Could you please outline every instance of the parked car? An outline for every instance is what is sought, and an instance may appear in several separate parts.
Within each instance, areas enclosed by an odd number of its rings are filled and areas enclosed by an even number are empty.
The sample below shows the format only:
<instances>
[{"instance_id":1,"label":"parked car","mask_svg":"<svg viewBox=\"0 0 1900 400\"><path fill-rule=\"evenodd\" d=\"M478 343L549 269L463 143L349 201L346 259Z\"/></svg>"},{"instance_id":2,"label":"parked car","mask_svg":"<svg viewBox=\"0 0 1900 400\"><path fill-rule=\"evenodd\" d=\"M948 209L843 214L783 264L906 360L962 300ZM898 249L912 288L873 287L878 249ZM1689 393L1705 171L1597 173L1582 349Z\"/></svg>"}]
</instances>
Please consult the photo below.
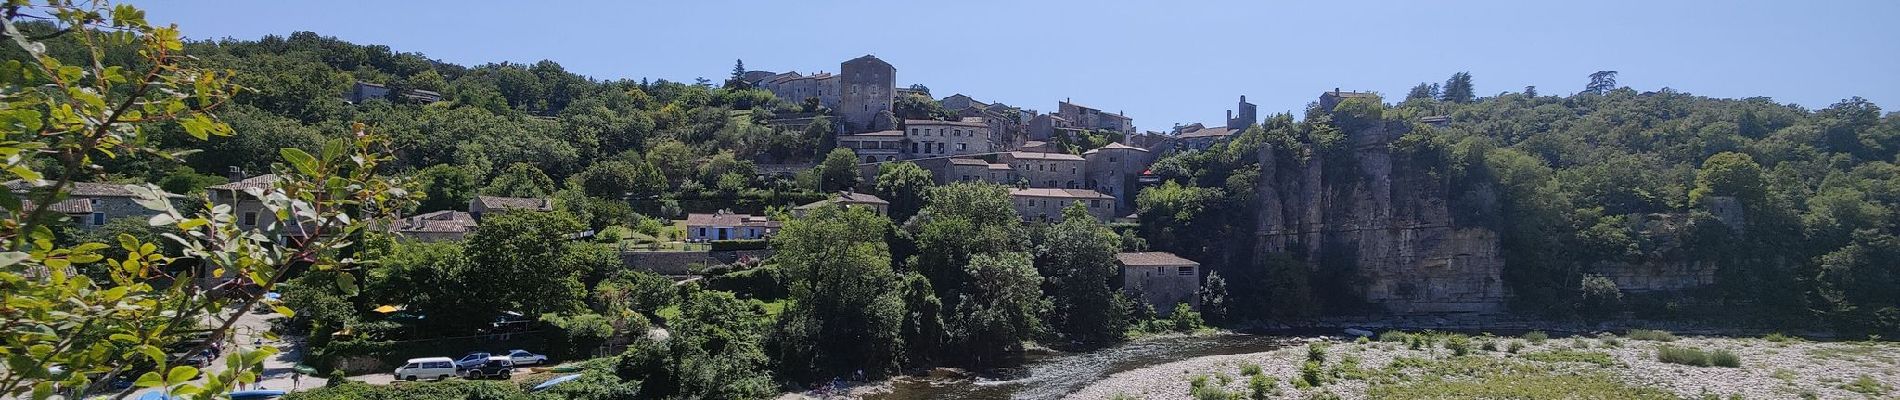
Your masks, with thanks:
<instances>
[{"instance_id":1,"label":"parked car","mask_svg":"<svg viewBox=\"0 0 1900 400\"><path fill-rule=\"evenodd\" d=\"M545 363L549 360L547 356L533 353L519 349L509 351L506 355L515 365L536 365Z\"/></svg>"},{"instance_id":2,"label":"parked car","mask_svg":"<svg viewBox=\"0 0 1900 400\"><path fill-rule=\"evenodd\" d=\"M493 354L485 352L473 352L454 360L454 369L461 369L471 368L481 364Z\"/></svg>"},{"instance_id":3,"label":"parked car","mask_svg":"<svg viewBox=\"0 0 1900 400\"><path fill-rule=\"evenodd\" d=\"M455 360L445 357L429 357L425 358L408 359L404 366L397 368L392 374L399 380L413 381L419 379L441 379L456 375L457 369Z\"/></svg>"},{"instance_id":4,"label":"parked car","mask_svg":"<svg viewBox=\"0 0 1900 400\"><path fill-rule=\"evenodd\" d=\"M167 363L171 365L176 365L191 366L197 368L203 368L209 366L214 359L218 357L217 353L210 349L206 349L195 353L187 352L181 352L169 354Z\"/></svg>"},{"instance_id":5,"label":"parked car","mask_svg":"<svg viewBox=\"0 0 1900 400\"><path fill-rule=\"evenodd\" d=\"M466 379L477 379L492 378L507 379L511 377L514 364L508 356L492 356L485 359L483 363L461 370L461 376Z\"/></svg>"}]
</instances>

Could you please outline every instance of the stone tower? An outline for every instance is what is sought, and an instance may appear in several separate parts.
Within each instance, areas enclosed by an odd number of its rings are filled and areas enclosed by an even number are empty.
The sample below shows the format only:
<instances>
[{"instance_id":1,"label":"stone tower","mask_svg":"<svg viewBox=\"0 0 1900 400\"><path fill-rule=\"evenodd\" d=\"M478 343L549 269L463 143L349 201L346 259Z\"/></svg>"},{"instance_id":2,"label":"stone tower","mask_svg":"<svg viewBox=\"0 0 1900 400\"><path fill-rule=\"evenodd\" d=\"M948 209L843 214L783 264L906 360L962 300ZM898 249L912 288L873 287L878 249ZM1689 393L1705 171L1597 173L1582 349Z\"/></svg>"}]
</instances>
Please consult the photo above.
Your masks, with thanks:
<instances>
[{"instance_id":1,"label":"stone tower","mask_svg":"<svg viewBox=\"0 0 1900 400\"><path fill-rule=\"evenodd\" d=\"M836 113L844 121L841 125L847 133L867 132L872 129L874 119L880 111L892 111L895 87L895 70L892 65L871 55L867 55L842 62L840 68L840 86L841 98Z\"/></svg>"},{"instance_id":2,"label":"stone tower","mask_svg":"<svg viewBox=\"0 0 1900 400\"><path fill-rule=\"evenodd\" d=\"M1237 107L1237 116L1235 115L1236 111L1229 110L1226 128L1236 130L1243 130L1258 123L1257 114L1257 105L1247 102L1245 95L1241 95Z\"/></svg>"}]
</instances>

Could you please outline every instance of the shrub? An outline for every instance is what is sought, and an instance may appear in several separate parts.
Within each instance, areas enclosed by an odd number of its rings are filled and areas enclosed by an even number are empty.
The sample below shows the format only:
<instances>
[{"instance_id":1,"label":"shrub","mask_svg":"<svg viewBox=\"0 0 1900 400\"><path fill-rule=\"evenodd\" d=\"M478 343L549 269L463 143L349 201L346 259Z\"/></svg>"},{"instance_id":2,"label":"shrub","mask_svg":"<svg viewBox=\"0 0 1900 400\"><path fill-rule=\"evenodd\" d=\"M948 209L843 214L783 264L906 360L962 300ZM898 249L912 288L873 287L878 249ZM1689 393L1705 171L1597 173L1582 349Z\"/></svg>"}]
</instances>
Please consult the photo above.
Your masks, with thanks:
<instances>
[{"instance_id":1,"label":"shrub","mask_svg":"<svg viewBox=\"0 0 1900 400\"><path fill-rule=\"evenodd\" d=\"M1635 340L1671 342L1678 340L1678 337L1671 332L1659 330L1632 329L1625 335L1629 338Z\"/></svg>"},{"instance_id":2,"label":"shrub","mask_svg":"<svg viewBox=\"0 0 1900 400\"><path fill-rule=\"evenodd\" d=\"M1498 346L1496 341L1487 340L1481 341L1480 348L1481 350L1489 352L1495 352L1499 350Z\"/></svg>"},{"instance_id":3,"label":"shrub","mask_svg":"<svg viewBox=\"0 0 1900 400\"><path fill-rule=\"evenodd\" d=\"M1316 364L1324 362L1326 357L1326 346L1322 343L1318 342L1308 343L1307 350L1307 360Z\"/></svg>"},{"instance_id":4,"label":"shrub","mask_svg":"<svg viewBox=\"0 0 1900 400\"><path fill-rule=\"evenodd\" d=\"M1620 348L1622 345L1621 339L1613 335L1605 333L1599 336L1599 339L1603 346L1609 348Z\"/></svg>"},{"instance_id":5,"label":"shrub","mask_svg":"<svg viewBox=\"0 0 1900 400\"><path fill-rule=\"evenodd\" d=\"M1526 347L1525 342L1521 341L1511 341L1511 342L1508 348L1508 353L1518 353Z\"/></svg>"},{"instance_id":6,"label":"shrub","mask_svg":"<svg viewBox=\"0 0 1900 400\"><path fill-rule=\"evenodd\" d=\"M1696 348L1671 346L1665 345L1658 348L1658 360L1662 362L1703 367L1716 366L1734 368L1740 367L1741 362L1739 356L1727 350L1706 351Z\"/></svg>"},{"instance_id":7,"label":"shrub","mask_svg":"<svg viewBox=\"0 0 1900 400\"><path fill-rule=\"evenodd\" d=\"M1456 356L1464 356L1469 354L1471 349L1470 342L1468 338L1462 335L1453 335L1448 337L1443 346L1449 350Z\"/></svg>"},{"instance_id":8,"label":"shrub","mask_svg":"<svg viewBox=\"0 0 1900 400\"><path fill-rule=\"evenodd\" d=\"M1263 375L1255 374L1249 381L1248 386L1250 393L1250 398L1256 400L1264 400L1270 398L1273 392L1277 392L1277 379Z\"/></svg>"},{"instance_id":9,"label":"shrub","mask_svg":"<svg viewBox=\"0 0 1900 400\"><path fill-rule=\"evenodd\" d=\"M1522 358L1534 361L1547 362L1571 362L1588 363L1606 367L1615 365L1613 357L1608 353L1589 351L1581 351L1565 349L1547 351L1524 354Z\"/></svg>"},{"instance_id":10,"label":"shrub","mask_svg":"<svg viewBox=\"0 0 1900 400\"><path fill-rule=\"evenodd\" d=\"M1319 361L1310 360L1303 363L1300 372L1300 379L1296 384L1302 388L1322 386L1325 382L1324 372Z\"/></svg>"},{"instance_id":11,"label":"shrub","mask_svg":"<svg viewBox=\"0 0 1900 400\"><path fill-rule=\"evenodd\" d=\"M1522 339L1528 341L1532 344L1540 344L1549 339L1549 335L1545 332L1541 331L1532 331L1522 335Z\"/></svg>"},{"instance_id":12,"label":"shrub","mask_svg":"<svg viewBox=\"0 0 1900 400\"><path fill-rule=\"evenodd\" d=\"M1798 341L1799 339L1784 334L1780 332L1773 332L1763 337L1764 340L1775 343L1784 343L1794 341Z\"/></svg>"},{"instance_id":13,"label":"shrub","mask_svg":"<svg viewBox=\"0 0 1900 400\"><path fill-rule=\"evenodd\" d=\"M1858 376L1854 381L1843 386L1843 389L1862 394L1873 396L1877 396L1884 395L1889 389L1887 386L1867 375L1863 374Z\"/></svg>"},{"instance_id":14,"label":"shrub","mask_svg":"<svg viewBox=\"0 0 1900 400\"><path fill-rule=\"evenodd\" d=\"M1580 290L1581 299L1578 312L1584 316L1595 318L1603 318L1620 311L1622 307L1622 294L1614 281L1599 275L1586 275L1581 279Z\"/></svg>"},{"instance_id":15,"label":"shrub","mask_svg":"<svg viewBox=\"0 0 1900 400\"><path fill-rule=\"evenodd\" d=\"M736 240L715 240L710 242L711 251L727 251L750 250L762 250L768 247L769 241L760 239L740 239Z\"/></svg>"},{"instance_id":16,"label":"shrub","mask_svg":"<svg viewBox=\"0 0 1900 400\"><path fill-rule=\"evenodd\" d=\"M1355 339L1355 344L1358 344L1362 345L1370 343L1370 338L1362 336Z\"/></svg>"},{"instance_id":17,"label":"shrub","mask_svg":"<svg viewBox=\"0 0 1900 400\"><path fill-rule=\"evenodd\" d=\"M1262 369L1260 365L1253 363L1243 363L1240 367L1241 374L1245 376L1258 376L1262 374Z\"/></svg>"},{"instance_id":18,"label":"shrub","mask_svg":"<svg viewBox=\"0 0 1900 400\"><path fill-rule=\"evenodd\" d=\"M1709 353L1710 361L1712 365L1720 367L1737 368L1741 368L1741 361L1739 355L1724 349L1718 349Z\"/></svg>"},{"instance_id":19,"label":"shrub","mask_svg":"<svg viewBox=\"0 0 1900 400\"><path fill-rule=\"evenodd\" d=\"M1200 313L1193 311L1189 305L1185 303L1177 303L1170 316L1174 330L1182 332L1191 332L1206 327Z\"/></svg>"},{"instance_id":20,"label":"shrub","mask_svg":"<svg viewBox=\"0 0 1900 400\"><path fill-rule=\"evenodd\" d=\"M1397 330L1391 330L1380 333L1378 336L1378 341L1383 342L1408 342L1411 336L1410 334Z\"/></svg>"}]
</instances>

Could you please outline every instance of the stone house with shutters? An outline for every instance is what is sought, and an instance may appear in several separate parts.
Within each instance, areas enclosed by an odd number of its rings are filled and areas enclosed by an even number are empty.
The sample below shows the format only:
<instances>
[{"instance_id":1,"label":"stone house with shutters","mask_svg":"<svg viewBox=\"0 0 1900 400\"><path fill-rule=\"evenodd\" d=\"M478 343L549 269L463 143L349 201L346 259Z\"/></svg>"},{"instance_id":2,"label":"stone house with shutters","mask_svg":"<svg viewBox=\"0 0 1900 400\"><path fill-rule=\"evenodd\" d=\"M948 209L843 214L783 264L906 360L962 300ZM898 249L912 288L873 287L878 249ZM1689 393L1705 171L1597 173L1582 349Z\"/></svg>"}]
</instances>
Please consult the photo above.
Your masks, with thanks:
<instances>
[{"instance_id":1,"label":"stone house with shutters","mask_svg":"<svg viewBox=\"0 0 1900 400\"><path fill-rule=\"evenodd\" d=\"M407 217L393 222L390 231L398 237L425 242L448 241L462 240L476 229L478 223L471 213L462 211L443 210Z\"/></svg>"},{"instance_id":2,"label":"stone house with shutters","mask_svg":"<svg viewBox=\"0 0 1900 400\"><path fill-rule=\"evenodd\" d=\"M797 217L803 217L813 210L827 205L836 204L842 205L848 208L855 207L861 207L870 209L878 215L888 215L890 202L873 195L847 190L838 193L828 199L805 204L793 208L792 213Z\"/></svg>"},{"instance_id":3,"label":"stone house with shutters","mask_svg":"<svg viewBox=\"0 0 1900 400\"><path fill-rule=\"evenodd\" d=\"M1123 276L1122 290L1132 295L1138 295L1140 300L1152 306L1162 316L1169 315L1177 304L1186 303L1193 309L1199 309L1198 291L1200 286L1199 276L1201 264L1166 252L1126 252L1115 254Z\"/></svg>"},{"instance_id":4,"label":"stone house with shutters","mask_svg":"<svg viewBox=\"0 0 1900 400\"><path fill-rule=\"evenodd\" d=\"M82 229L96 229L115 219L130 217L148 218L158 213L144 207L136 202L136 194L122 184L83 182L73 182L69 188L67 198L48 207L49 211L67 215L75 226ZM35 187L25 181L15 180L6 183L8 190L19 195L26 195L34 191ZM30 210L35 206L28 200L23 202L24 208ZM177 195L167 195L173 198L182 197Z\"/></svg>"},{"instance_id":5,"label":"stone house with shutters","mask_svg":"<svg viewBox=\"0 0 1900 400\"><path fill-rule=\"evenodd\" d=\"M1117 198L1117 215L1123 215L1134 210L1133 199L1143 184L1138 180L1154 160L1154 154L1148 150L1119 143L1111 143L1102 147L1084 152L1086 176L1086 183L1084 187Z\"/></svg>"},{"instance_id":6,"label":"stone house with shutters","mask_svg":"<svg viewBox=\"0 0 1900 400\"><path fill-rule=\"evenodd\" d=\"M688 238L690 242L705 242L717 240L739 240L764 239L775 233L782 224L778 221L774 221L767 217L733 213L724 209L713 213L697 213L689 214L686 222Z\"/></svg>"},{"instance_id":7,"label":"stone house with shutters","mask_svg":"<svg viewBox=\"0 0 1900 400\"><path fill-rule=\"evenodd\" d=\"M979 118L954 121L928 120L904 120L904 137L909 144L905 145L909 158L921 158L968 155L994 152L991 128Z\"/></svg>"},{"instance_id":8,"label":"stone house with shutters","mask_svg":"<svg viewBox=\"0 0 1900 400\"><path fill-rule=\"evenodd\" d=\"M1012 190L1010 194L1012 203L1018 214L1026 221L1059 222L1063 219L1063 211L1073 204L1082 202L1091 216L1100 221L1107 221L1113 216L1115 198L1090 190L1082 189L1026 188Z\"/></svg>"},{"instance_id":9,"label":"stone house with shutters","mask_svg":"<svg viewBox=\"0 0 1900 400\"><path fill-rule=\"evenodd\" d=\"M1084 189L1086 161L1083 157L1071 154L1012 151L999 154L998 161L1015 169L1017 176L1027 181L1029 187L1079 189Z\"/></svg>"}]
</instances>

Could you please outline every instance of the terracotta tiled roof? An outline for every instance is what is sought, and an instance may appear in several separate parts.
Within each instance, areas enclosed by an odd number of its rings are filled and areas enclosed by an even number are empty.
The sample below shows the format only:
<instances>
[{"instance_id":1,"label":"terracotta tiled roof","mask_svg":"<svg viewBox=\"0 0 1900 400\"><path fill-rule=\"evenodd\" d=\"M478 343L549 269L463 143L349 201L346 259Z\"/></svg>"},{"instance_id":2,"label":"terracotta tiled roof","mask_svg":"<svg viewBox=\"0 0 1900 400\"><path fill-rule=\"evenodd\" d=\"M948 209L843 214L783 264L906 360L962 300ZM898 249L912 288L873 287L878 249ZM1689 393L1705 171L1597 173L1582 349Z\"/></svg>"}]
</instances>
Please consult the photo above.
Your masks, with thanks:
<instances>
[{"instance_id":1,"label":"terracotta tiled roof","mask_svg":"<svg viewBox=\"0 0 1900 400\"><path fill-rule=\"evenodd\" d=\"M905 126L930 125L928 126L942 125L961 126L970 127L985 128L988 126L981 122L953 121L905 119Z\"/></svg>"},{"instance_id":2,"label":"terracotta tiled roof","mask_svg":"<svg viewBox=\"0 0 1900 400\"><path fill-rule=\"evenodd\" d=\"M123 184L84 182L72 182L67 194L71 197L135 197L136 195ZM21 180L15 180L4 183L13 192L23 192L33 189L33 185Z\"/></svg>"},{"instance_id":3,"label":"terracotta tiled roof","mask_svg":"<svg viewBox=\"0 0 1900 400\"><path fill-rule=\"evenodd\" d=\"M1186 259L1167 252L1124 252L1115 255L1118 261L1125 266L1162 266L1201 265L1197 262Z\"/></svg>"},{"instance_id":4,"label":"terracotta tiled roof","mask_svg":"<svg viewBox=\"0 0 1900 400\"><path fill-rule=\"evenodd\" d=\"M1112 196L1100 193L1093 190L1081 189L1037 188L1028 188L1024 189L1016 189L1011 191L1012 196L1040 197L1057 198L1086 199L1094 199L1113 200Z\"/></svg>"},{"instance_id":5,"label":"terracotta tiled roof","mask_svg":"<svg viewBox=\"0 0 1900 400\"><path fill-rule=\"evenodd\" d=\"M1230 136L1235 133L1232 129L1223 127L1219 128L1207 128L1181 134L1179 138L1223 137Z\"/></svg>"},{"instance_id":6,"label":"terracotta tiled roof","mask_svg":"<svg viewBox=\"0 0 1900 400\"><path fill-rule=\"evenodd\" d=\"M699 213L688 214L687 225L692 226L712 226L717 227L724 226L728 227L747 226L776 227L781 224L777 221L773 221L766 217L746 214L736 214L724 212L707 214Z\"/></svg>"},{"instance_id":7,"label":"terracotta tiled roof","mask_svg":"<svg viewBox=\"0 0 1900 400\"><path fill-rule=\"evenodd\" d=\"M251 188L268 188L281 178L274 174L265 174L247 178L239 181L209 187L210 189L240 191Z\"/></svg>"},{"instance_id":8,"label":"terracotta tiled roof","mask_svg":"<svg viewBox=\"0 0 1900 400\"><path fill-rule=\"evenodd\" d=\"M880 131L838 136L840 138L867 137L880 137L899 136L903 136L905 132L898 130L888 130L884 131Z\"/></svg>"},{"instance_id":9,"label":"terracotta tiled roof","mask_svg":"<svg viewBox=\"0 0 1900 400\"><path fill-rule=\"evenodd\" d=\"M987 167L990 170L1011 170L1012 168L1005 164L988 164Z\"/></svg>"},{"instance_id":10,"label":"terracotta tiled roof","mask_svg":"<svg viewBox=\"0 0 1900 400\"><path fill-rule=\"evenodd\" d=\"M1050 153L1034 152L1014 151L1008 153L1013 157L1017 159L1032 160L1053 160L1080 161L1084 160L1081 156L1063 153Z\"/></svg>"},{"instance_id":11,"label":"terracotta tiled roof","mask_svg":"<svg viewBox=\"0 0 1900 400\"><path fill-rule=\"evenodd\" d=\"M393 231L400 232L465 232L472 231L478 224L470 213L461 211L450 211L446 210L422 214L401 219L394 226Z\"/></svg>"},{"instance_id":12,"label":"terracotta tiled roof","mask_svg":"<svg viewBox=\"0 0 1900 400\"><path fill-rule=\"evenodd\" d=\"M476 201L486 208L493 210L522 209L529 209L541 211L551 211L553 208L550 200L545 198L524 198L512 197L478 196Z\"/></svg>"},{"instance_id":13,"label":"terracotta tiled roof","mask_svg":"<svg viewBox=\"0 0 1900 400\"><path fill-rule=\"evenodd\" d=\"M47 209L50 211L65 214L89 214L93 213L92 200L84 198L71 198L53 204ZM26 201L22 201L22 210L29 210L33 209L35 205L31 200Z\"/></svg>"},{"instance_id":14,"label":"terracotta tiled roof","mask_svg":"<svg viewBox=\"0 0 1900 400\"><path fill-rule=\"evenodd\" d=\"M1120 142L1111 142L1109 144L1096 149L1092 149L1083 153L1085 155L1097 153L1100 150L1121 150L1119 149L1133 150L1147 152L1148 150L1119 143Z\"/></svg>"},{"instance_id":15,"label":"terracotta tiled roof","mask_svg":"<svg viewBox=\"0 0 1900 400\"><path fill-rule=\"evenodd\" d=\"M953 158L949 161L954 165L984 166L990 165L989 163L983 160L970 158Z\"/></svg>"},{"instance_id":16,"label":"terracotta tiled roof","mask_svg":"<svg viewBox=\"0 0 1900 400\"><path fill-rule=\"evenodd\" d=\"M829 199L822 200L798 206L795 209L807 210L816 208L827 204L836 203L840 203L848 205L860 204L879 205L888 205L889 202L873 195L863 193L849 192L841 192Z\"/></svg>"}]
</instances>

